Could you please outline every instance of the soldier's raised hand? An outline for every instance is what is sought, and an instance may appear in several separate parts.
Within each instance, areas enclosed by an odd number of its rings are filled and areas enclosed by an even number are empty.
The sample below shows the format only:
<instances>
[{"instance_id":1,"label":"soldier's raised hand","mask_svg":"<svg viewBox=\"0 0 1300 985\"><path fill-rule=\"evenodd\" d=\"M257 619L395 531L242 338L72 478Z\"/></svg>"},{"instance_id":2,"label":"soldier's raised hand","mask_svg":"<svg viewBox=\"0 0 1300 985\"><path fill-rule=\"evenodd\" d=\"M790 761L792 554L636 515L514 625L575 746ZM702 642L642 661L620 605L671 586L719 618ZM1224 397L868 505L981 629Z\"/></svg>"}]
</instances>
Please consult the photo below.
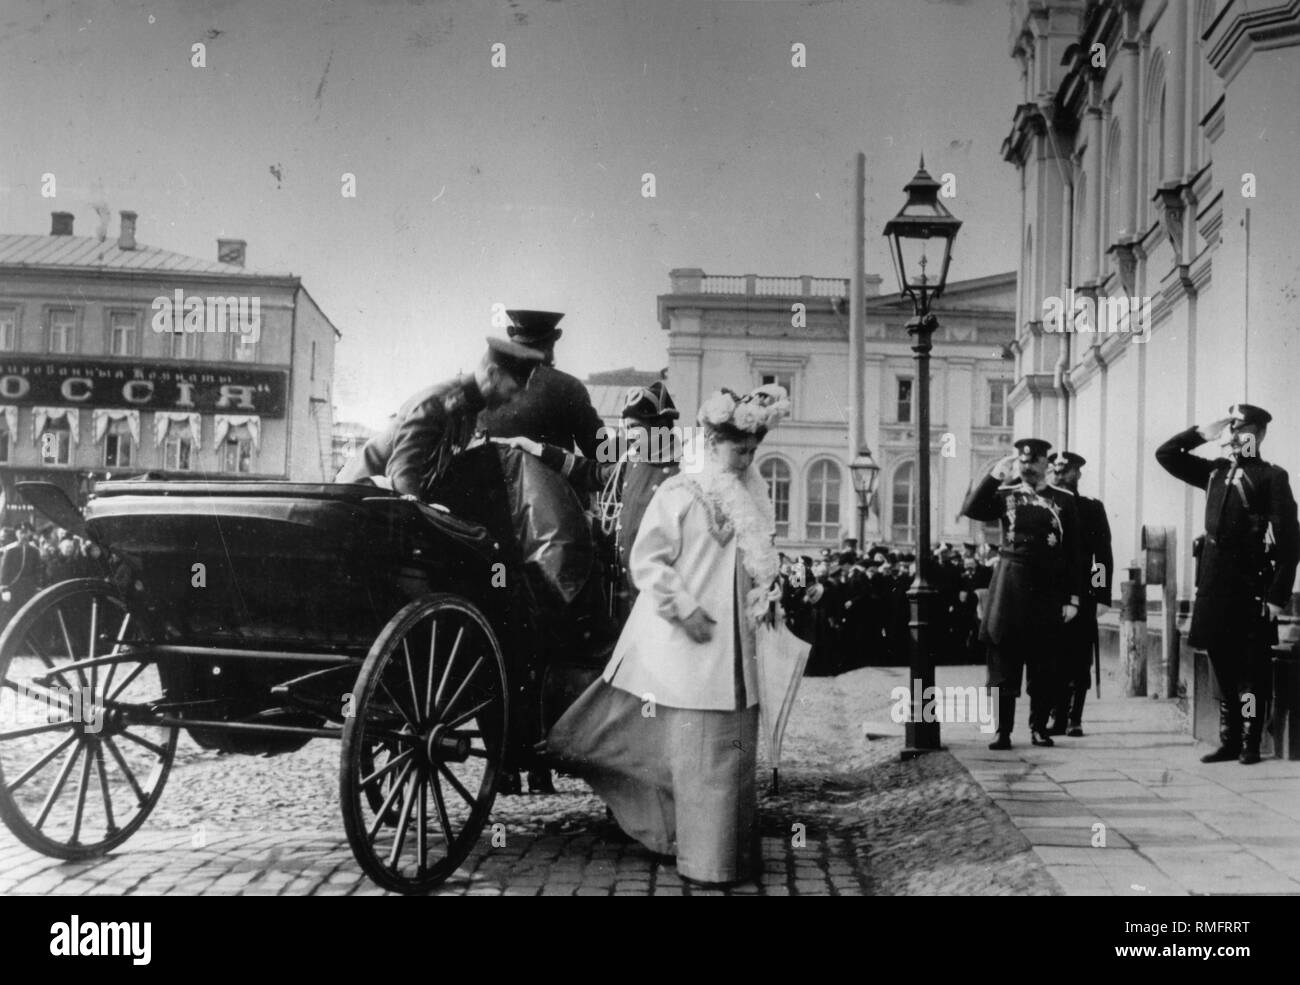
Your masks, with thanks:
<instances>
[{"instance_id":1,"label":"soldier's raised hand","mask_svg":"<svg viewBox=\"0 0 1300 985\"><path fill-rule=\"evenodd\" d=\"M1207 441L1213 441L1219 437L1230 422L1230 418L1223 418L1197 428L1198 433Z\"/></svg>"},{"instance_id":2,"label":"soldier's raised hand","mask_svg":"<svg viewBox=\"0 0 1300 985\"><path fill-rule=\"evenodd\" d=\"M1005 481L1017 475L1018 452L1007 456L995 463L991 473L993 477L1001 481Z\"/></svg>"},{"instance_id":3,"label":"soldier's raised hand","mask_svg":"<svg viewBox=\"0 0 1300 985\"><path fill-rule=\"evenodd\" d=\"M1063 623L1068 623L1076 617L1078 609L1075 605L1069 603L1065 603L1062 608Z\"/></svg>"}]
</instances>

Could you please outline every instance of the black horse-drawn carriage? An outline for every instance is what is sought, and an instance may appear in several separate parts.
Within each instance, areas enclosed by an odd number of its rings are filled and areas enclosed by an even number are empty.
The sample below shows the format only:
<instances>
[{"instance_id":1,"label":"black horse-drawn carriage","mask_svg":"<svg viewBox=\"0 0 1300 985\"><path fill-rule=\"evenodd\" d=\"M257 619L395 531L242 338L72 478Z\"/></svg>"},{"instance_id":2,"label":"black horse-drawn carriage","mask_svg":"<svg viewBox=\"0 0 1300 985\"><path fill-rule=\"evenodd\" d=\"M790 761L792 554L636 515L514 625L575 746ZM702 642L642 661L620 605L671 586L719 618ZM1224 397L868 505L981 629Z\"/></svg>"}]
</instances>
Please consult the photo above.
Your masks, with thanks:
<instances>
[{"instance_id":1,"label":"black horse-drawn carriage","mask_svg":"<svg viewBox=\"0 0 1300 985\"><path fill-rule=\"evenodd\" d=\"M460 456L430 507L366 485L132 480L101 483L83 513L54 486L24 483L23 494L51 519L97 542L106 554L105 576L56 583L29 600L0 637L0 773L0 816L23 843L48 855L75 860L110 852L139 828L159 799L183 728L201 745L234 753L284 754L317 737L341 740L339 790L345 830L359 864L380 885L403 893L425 892L455 872L482 832L503 771L529 768L547 725L600 666L613 640L590 530L576 531L582 508L564 481L521 452L485 444Z\"/></svg>"}]
</instances>

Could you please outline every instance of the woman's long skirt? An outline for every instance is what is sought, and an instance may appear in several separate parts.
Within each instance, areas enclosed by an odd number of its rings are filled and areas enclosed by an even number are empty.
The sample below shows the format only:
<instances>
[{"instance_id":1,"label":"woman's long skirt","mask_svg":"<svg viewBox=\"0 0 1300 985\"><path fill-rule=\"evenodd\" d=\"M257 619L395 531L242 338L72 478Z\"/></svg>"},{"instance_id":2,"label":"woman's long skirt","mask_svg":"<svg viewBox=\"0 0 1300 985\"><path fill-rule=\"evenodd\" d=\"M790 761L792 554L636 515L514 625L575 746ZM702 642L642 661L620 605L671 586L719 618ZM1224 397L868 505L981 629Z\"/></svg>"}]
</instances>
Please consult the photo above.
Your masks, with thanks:
<instances>
[{"instance_id":1,"label":"woman's long skirt","mask_svg":"<svg viewBox=\"0 0 1300 985\"><path fill-rule=\"evenodd\" d=\"M621 828L656 854L676 855L679 874L703 882L738 882L753 878L757 841L757 799L755 773L759 718L757 706L737 711L679 709L650 704L598 679L558 721L548 736L548 750L561 761L560 768L586 780L610 808Z\"/></svg>"}]
</instances>

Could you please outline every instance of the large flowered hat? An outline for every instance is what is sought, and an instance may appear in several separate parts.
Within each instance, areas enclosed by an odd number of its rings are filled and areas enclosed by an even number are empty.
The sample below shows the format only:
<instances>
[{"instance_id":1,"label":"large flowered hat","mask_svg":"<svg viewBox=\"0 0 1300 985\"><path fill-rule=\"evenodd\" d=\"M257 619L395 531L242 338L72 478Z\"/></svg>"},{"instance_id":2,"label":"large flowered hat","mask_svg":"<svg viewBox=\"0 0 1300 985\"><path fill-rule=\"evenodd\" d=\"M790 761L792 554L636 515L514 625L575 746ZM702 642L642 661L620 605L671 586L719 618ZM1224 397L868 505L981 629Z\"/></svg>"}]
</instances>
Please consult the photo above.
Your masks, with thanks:
<instances>
[{"instance_id":1,"label":"large flowered hat","mask_svg":"<svg viewBox=\"0 0 1300 985\"><path fill-rule=\"evenodd\" d=\"M728 428L747 433L754 434L769 430L790 413L791 405L786 389L776 384L765 384L742 396L730 389L724 388L710 396L701 406L697 415L697 423L707 428L724 429Z\"/></svg>"}]
</instances>

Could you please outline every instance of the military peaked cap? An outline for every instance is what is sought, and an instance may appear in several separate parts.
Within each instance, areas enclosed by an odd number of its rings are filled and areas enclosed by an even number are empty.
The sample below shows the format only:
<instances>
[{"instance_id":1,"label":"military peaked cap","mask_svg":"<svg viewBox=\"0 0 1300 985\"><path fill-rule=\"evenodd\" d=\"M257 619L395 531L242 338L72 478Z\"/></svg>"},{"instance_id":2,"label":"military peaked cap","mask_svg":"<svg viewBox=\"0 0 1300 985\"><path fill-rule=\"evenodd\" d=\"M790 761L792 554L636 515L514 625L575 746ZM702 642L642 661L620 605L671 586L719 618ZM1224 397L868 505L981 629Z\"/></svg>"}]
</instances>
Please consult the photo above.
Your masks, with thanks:
<instances>
[{"instance_id":1,"label":"military peaked cap","mask_svg":"<svg viewBox=\"0 0 1300 985\"><path fill-rule=\"evenodd\" d=\"M1231 422L1246 425L1267 426L1272 419L1272 415L1264 409L1254 405L1243 403L1239 403L1231 406L1229 410L1229 418Z\"/></svg>"},{"instance_id":2,"label":"military peaked cap","mask_svg":"<svg viewBox=\"0 0 1300 985\"><path fill-rule=\"evenodd\" d=\"M1046 456L1052 446L1050 442L1039 438L1023 438L1015 441L1014 446L1018 452L1025 452L1027 451L1037 457Z\"/></svg>"},{"instance_id":3,"label":"military peaked cap","mask_svg":"<svg viewBox=\"0 0 1300 985\"><path fill-rule=\"evenodd\" d=\"M508 334L513 341L528 346L543 346L551 344L562 335L562 331L556 327L559 321L564 317L564 313L532 310L506 310L509 319Z\"/></svg>"},{"instance_id":4,"label":"military peaked cap","mask_svg":"<svg viewBox=\"0 0 1300 985\"><path fill-rule=\"evenodd\" d=\"M1080 455L1071 451L1062 451L1051 456L1052 464L1062 467L1082 468L1086 464L1086 460Z\"/></svg>"}]
</instances>

